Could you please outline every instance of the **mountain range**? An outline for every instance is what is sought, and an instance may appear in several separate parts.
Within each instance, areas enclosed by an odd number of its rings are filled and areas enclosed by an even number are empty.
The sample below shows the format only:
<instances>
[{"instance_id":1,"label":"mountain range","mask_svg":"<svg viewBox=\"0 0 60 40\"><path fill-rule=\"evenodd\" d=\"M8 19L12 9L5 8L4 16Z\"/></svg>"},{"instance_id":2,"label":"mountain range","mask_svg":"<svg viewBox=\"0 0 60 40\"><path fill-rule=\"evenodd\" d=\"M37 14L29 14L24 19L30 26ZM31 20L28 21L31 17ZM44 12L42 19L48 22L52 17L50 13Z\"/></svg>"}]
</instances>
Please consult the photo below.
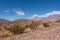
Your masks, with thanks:
<instances>
[{"instance_id":1,"label":"mountain range","mask_svg":"<svg viewBox=\"0 0 60 40\"><path fill-rule=\"evenodd\" d=\"M22 21L26 20L30 20L39 21L47 21L45 20L49 21L53 21L60 20L60 14L53 14L55 15L51 15L47 17L43 17L35 16L34 18L28 19L18 19L13 21L17 21L24 20ZM0 19L0 23L5 23L10 21L4 19Z\"/></svg>"}]
</instances>

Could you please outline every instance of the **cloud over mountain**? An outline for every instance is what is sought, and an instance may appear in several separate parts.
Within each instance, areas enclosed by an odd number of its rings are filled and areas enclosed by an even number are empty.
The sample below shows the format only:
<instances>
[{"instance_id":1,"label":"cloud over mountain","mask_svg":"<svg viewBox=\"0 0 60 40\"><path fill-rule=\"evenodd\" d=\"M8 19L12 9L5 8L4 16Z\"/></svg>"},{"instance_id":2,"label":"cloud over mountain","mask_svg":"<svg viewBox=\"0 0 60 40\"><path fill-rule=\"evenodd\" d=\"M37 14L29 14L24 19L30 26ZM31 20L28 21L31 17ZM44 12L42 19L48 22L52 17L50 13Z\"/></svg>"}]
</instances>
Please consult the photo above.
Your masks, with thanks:
<instances>
[{"instance_id":1,"label":"cloud over mountain","mask_svg":"<svg viewBox=\"0 0 60 40\"><path fill-rule=\"evenodd\" d=\"M53 12L49 12L43 15L34 14L33 16L28 19L31 19L37 17L48 17L52 15L57 15L55 14L60 15L60 11L51 11Z\"/></svg>"},{"instance_id":2,"label":"cloud over mountain","mask_svg":"<svg viewBox=\"0 0 60 40\"><path fill-rule=\"evenodd\" d=\"M34 14L33 16L28 19L32 19L36 17L40 17L40 15Z\"/></svg>"},{"instance_id":3,"label":"cloud over mountain","mask_svg":"<svg viewBox=\"0 0 60 40\"><path fill-rule=\"evenodd\" d=\"M60 11L54 11L47 13L44 15L43 16L41 15L43 17L47 17L51 15L60 14Z\"/></svg>"}]
</instances>

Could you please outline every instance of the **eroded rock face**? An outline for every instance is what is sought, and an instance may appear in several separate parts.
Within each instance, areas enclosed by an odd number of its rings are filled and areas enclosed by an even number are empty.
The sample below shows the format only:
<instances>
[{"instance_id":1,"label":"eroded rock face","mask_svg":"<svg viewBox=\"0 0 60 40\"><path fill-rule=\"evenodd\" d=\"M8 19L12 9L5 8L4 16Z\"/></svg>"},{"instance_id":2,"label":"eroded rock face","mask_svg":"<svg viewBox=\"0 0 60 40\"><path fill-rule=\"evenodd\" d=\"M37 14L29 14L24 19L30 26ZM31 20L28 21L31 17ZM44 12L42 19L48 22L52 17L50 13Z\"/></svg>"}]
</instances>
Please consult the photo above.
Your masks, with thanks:
<instances>
[{"instance_id":1,"label":"eroded rock face","mask_svg":"<svg viewBox=\"0 0 60 40\"><path fill-rule=\"evenodd\" d=\"M12 36L10 37L4 38L0 38L0 40L60 40L60 25L58 24L54 25L53 25L49 27L42 29L38 29L34 31L32 31L28 33L21 34Z\"/></svg>"}]
</instances>

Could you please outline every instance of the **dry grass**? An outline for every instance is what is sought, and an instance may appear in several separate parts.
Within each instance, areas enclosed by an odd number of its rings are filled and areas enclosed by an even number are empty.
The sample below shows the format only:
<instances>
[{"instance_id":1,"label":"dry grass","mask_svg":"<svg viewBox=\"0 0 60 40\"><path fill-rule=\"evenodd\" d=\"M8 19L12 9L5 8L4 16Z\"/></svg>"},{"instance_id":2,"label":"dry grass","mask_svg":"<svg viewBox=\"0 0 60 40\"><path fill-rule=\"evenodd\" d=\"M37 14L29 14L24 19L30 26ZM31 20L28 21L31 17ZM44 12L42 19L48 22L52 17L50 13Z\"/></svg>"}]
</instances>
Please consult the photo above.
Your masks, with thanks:
<instances>
[{"instance_id":1,"label":"dry grass","mask_svg":"<svg viewBox=\"0 0 60 40\"><path fill-rule=\"evenodd\" d=\"M5 29L0 29L0 37L7 37L20 34L23 34L27 28L27 33L29 29L29 31L34 30L35 30L39 27L37 26L41 26L41 23L43 26L44 27L49 27L51 23L52 26L54 24L55 26L55 23L59 23L60 21L60 20L58 20L54 22L44 22L46 23L42 22L42 23L40 21L29 21L31 20L28 21L24 20L26 21L22 20L24 21L18 21L14 22L16 21L4 24L1 25L0 23L0 26L4 26L2 27L0 27L0 28L4 28Z\"/></svg>"}]
</instances>

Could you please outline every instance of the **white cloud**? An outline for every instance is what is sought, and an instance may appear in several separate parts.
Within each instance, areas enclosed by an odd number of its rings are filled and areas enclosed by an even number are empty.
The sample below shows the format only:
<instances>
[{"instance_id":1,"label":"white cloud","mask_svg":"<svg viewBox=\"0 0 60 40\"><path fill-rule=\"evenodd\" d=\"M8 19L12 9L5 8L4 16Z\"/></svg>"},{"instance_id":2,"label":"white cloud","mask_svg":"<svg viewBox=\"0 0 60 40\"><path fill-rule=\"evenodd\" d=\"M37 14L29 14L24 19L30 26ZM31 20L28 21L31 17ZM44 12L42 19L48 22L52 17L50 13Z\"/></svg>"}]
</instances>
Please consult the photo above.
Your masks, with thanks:
<instances>
[{"instance_id":1,"label":"white cloud","mask_svg":"<svg viewBox=\"0 0 60 40\"><path fill-rule=\"evenodd\" d=\"M48 16L56 14L60 14L60 11L51 11L53 12L46 13L44 16L44 17L48 17Z\"/></svg>"},{"instance_id":2,"label":"white cloud","mask_svg":"<svg viewBox=\"0 0 60 40\"><path fill-rule=\"evenodd\" d=\"M3 11L6 13L7 13L11 12L8 10Z\"/></svg>"},{"instance_id":3,"label":"white cloud","mask_svg":"<svg viewBox=\"0 0 60 40\"><path fill-rule=\"evenodd\" d=\"M22 10L18 10L14 9L14 11L17 15L24 16L25 14Z\"/></svg>"},{"instance_id":4,"label":"white cloud","mask_svg":"<svg viewBox=\"0 0 60 40\"><path fill-rule=\"evenodd\" d=\"M51 12L44 14L46 15L41 15L35 14L31 17L28 19L31 19L35 17L47 17L51 15L58 14L59 16L60 12L60 11L53 11Z\"/></svg>"},{"instance_id":5,"label":"white cloud","mask_svg":"<svg viewBox=\"0 0 60 40\"><path fill-rule=\"evenodd\" d=\"M31 19L35 17L40 17L40 15L34 14L33 16L28 19Z\"/></svg>"},{"instance_id":6,"label":"white cloud","mask_svg":"<svg viewBox=\"0 0 60 40\"><path fill-rule=\"evenodd\" d=\"M26 14L22 11L16 11L17 14L22 16Z\"/></svg>"}]
</instances>

